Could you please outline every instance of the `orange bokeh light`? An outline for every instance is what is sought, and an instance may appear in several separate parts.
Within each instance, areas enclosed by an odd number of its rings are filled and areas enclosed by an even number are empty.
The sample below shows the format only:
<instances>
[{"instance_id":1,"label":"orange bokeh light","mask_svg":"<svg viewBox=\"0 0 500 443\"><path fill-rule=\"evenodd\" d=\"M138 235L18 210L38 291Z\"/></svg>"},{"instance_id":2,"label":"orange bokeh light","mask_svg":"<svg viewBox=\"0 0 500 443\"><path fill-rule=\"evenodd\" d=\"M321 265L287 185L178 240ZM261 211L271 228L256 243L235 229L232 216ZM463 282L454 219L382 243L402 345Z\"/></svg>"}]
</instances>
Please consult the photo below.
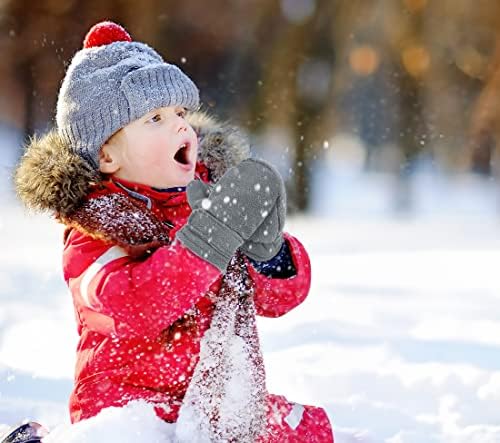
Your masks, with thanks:
<instances>
[{"instance_id":1,"label":"orange bokeh light","mask_svg":"<svg viewBox=\"0 0 500 443\"><path fill-rule=\"evenodd\" d=\"M430 55L426 48L422 46L418 45L413 45L415 46L410 46L404 49L402 55L402 61L405 68L411 75L417 77L423 75L429 68L431 61Z\"/></svg>"},{"instance_id":2,"label":"orange bokeh light","mask_svg":"<svg viewBox=\"0 0 500 443\"><path fill-rule=\"evenodd\" d=\"M367 76L373 74L377 69L379 65L380 61L379 55L377 51L372 47L367 45L363 45L353 49L349 55L349 62L352 70L357 74L361 76Z\"/></svg>"}]
</instances>

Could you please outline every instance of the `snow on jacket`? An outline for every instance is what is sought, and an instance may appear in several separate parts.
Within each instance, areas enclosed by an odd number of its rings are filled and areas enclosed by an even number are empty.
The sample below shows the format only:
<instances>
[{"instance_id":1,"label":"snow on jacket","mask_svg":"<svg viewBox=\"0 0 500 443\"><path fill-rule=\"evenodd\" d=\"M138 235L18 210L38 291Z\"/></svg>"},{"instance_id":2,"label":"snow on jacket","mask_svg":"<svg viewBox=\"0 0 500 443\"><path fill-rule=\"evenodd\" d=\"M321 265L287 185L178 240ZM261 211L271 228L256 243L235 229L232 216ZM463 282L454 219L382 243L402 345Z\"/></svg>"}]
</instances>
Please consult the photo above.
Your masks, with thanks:
<instances>
[{"instance_id":1,"label":"snow on jacket","mask_svg":"<svg viewBox=\"0 0 500 443\"><path fill-rule=\"evenodd\" d=\"M79 336L74 388L70 401L71 421L76 422L95 415L105 407L122 405L134 399L142 399L154 403L157 414L165 420L174 422L199 356L201 338L210 325L214 299L221 285L222 276L216 267L201 259L175 240L175 234L186 222L191 211L184 189L163 191L132 183L102 180L84 167L53 131L41 139L32 141L17 173L18 192L28 206L51 210L67 225L63 261L64 277L72 293ZM255 288L254 298L258 316L277 317L289 312L306 298L310 287L311 274L309 257L302 244L292 235L285 233L285 259L292 262L295 275L284 277L246 258L247 270ZM248 145L234 128L220 124L201 114L193 115L191 123L200 137L200 145L197 172L200 179L209 182L218 172L238 163L248 152ZM285 427L291 434L284 440L279 435L288 417L297 417L297 407L281 397L268 396L268 428L274 430L277 441L330 441L331 429L324 411L318 408L300 406L299 421ZM276 431L276 411L283 411L281 423ZM83 207L88 211L81 213L76 210Z\"/></svg>"},{"instance_id":2,"label":"snow on jacket","mask_svg":"<svg viewBox=\"0 0 500 443\"><path fill-rule=\"evenodd\" d=\"M142 398L171 407L158 412L167 420L174 421L197 360L200 338L209 326L213 304L210 298L218 293L222 277L217 268L200 258L179 243L163 246L144 259L132 259L123 249L92 237L73 228L66 238L63 263L64 275L73 295L80 338L76 371L76 383L71 402L71 413L73 422L93 416L103 407L121 405L132 399ZM310 284L310 266L307 253L297 239L285 233L298 275L288 279L275 279L260 275L250 264L248 269L255 285L254 298L259 315L276 317L284 314L304 300ZM134 190L151 199L153 211L160 220L175 225L170 232L172 241L177 230L187 221L190 211L185 192L161 193L153 190L141 189L136 186ZM104 192L125 193L111 181Z\"/></svg>"}]
</instances>

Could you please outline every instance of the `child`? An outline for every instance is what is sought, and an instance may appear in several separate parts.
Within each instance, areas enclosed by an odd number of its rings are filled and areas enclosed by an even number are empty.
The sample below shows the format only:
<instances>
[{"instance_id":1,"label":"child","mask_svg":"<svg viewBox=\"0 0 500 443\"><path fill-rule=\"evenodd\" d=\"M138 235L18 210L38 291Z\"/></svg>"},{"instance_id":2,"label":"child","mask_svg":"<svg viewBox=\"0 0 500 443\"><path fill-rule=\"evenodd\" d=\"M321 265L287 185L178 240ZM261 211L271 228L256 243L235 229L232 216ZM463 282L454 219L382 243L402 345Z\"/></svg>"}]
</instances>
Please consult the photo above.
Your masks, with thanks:
<instances>
[{"instance_id":1,"label":"child","mask_svg":"<svg viewBox=\"0 0 500 443\"><path fill-rule=\"evenodd\" d=\"M105 407L122 406L135 399L150 402L163 421L177 422L181 406L194 421L193 408L206 415L211 441L308 442L333 442L329 421L323 409L295 404L265 391L263 366L255 328L255 314L271 317L281 316L305 300L310 286L310 262L306 251L297 239L283 231L286 198L283 183L275 169L264 162L248 158L249 147L237 131L197 112L199 101L197 86L176 66L167 63L149 46L133 41L123 28L108 21L94 26L85 37L84 48L76 53L67 71L59 93L55 129L40 139L32 139L15 175L18 194L28 207L51 211L66 227L63 260L64 277L72 293L79 336L74 387L69 404L72 423L94 416ZM253 384L244 415L256 418L231 417L233 428L241 428L232 438L224 429L223 395L216 387L229 376L222 371L223 365L246 373ZM240 363L229 365L223 348L244 353ZM218 353L218 364L210 366L210 358L200 358L200 351ZM214 342L207 330L221 332ZM235 333L223 339L226 329ZM230 317L231 327L224 323ZM185 397L189 387L189 403Z\"/></svg>"}]
</instances>

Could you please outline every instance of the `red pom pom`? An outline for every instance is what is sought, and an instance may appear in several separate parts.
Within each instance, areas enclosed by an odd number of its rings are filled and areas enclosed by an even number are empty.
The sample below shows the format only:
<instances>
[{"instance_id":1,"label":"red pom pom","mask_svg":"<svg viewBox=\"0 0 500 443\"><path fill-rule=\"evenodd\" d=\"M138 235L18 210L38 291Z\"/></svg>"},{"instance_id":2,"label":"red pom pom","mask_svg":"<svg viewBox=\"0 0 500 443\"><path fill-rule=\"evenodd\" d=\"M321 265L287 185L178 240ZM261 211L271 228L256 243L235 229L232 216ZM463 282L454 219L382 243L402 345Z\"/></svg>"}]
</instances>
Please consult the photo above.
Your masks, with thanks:
<instances>
[{"instance_id":1,"label":"red pom pom","mask_svg":"<svg viewBox=\"0 0 500 443\"><path fill-rule=\"evenodd\" d=\"M113 22L107 21L103 21L93 26L86 35L83 43L83 47L86 48L96 47L120 41L126 41L131 42L132 38L123 27Z\"/></svg>"}]
</instances>

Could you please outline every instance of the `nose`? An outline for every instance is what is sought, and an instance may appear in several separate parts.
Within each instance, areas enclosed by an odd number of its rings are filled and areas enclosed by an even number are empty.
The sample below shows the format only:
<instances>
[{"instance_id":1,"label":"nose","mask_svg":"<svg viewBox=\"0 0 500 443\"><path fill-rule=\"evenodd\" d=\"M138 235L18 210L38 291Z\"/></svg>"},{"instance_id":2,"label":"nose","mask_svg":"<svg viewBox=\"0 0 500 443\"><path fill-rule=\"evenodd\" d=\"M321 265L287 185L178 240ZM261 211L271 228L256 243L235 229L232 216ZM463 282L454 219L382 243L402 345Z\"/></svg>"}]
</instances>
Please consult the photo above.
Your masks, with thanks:
<instances>
[{"instance_id":1,"label":"nose","mask_svg":"<svg viewBox=\"0 0 500 443\"><path fill-rule=\"evenodd\" d=\"M180 118L179 119L177 125L177 133L186 132L187 130L187 124L184 119Z\"/></svg>"}]
</instances>

